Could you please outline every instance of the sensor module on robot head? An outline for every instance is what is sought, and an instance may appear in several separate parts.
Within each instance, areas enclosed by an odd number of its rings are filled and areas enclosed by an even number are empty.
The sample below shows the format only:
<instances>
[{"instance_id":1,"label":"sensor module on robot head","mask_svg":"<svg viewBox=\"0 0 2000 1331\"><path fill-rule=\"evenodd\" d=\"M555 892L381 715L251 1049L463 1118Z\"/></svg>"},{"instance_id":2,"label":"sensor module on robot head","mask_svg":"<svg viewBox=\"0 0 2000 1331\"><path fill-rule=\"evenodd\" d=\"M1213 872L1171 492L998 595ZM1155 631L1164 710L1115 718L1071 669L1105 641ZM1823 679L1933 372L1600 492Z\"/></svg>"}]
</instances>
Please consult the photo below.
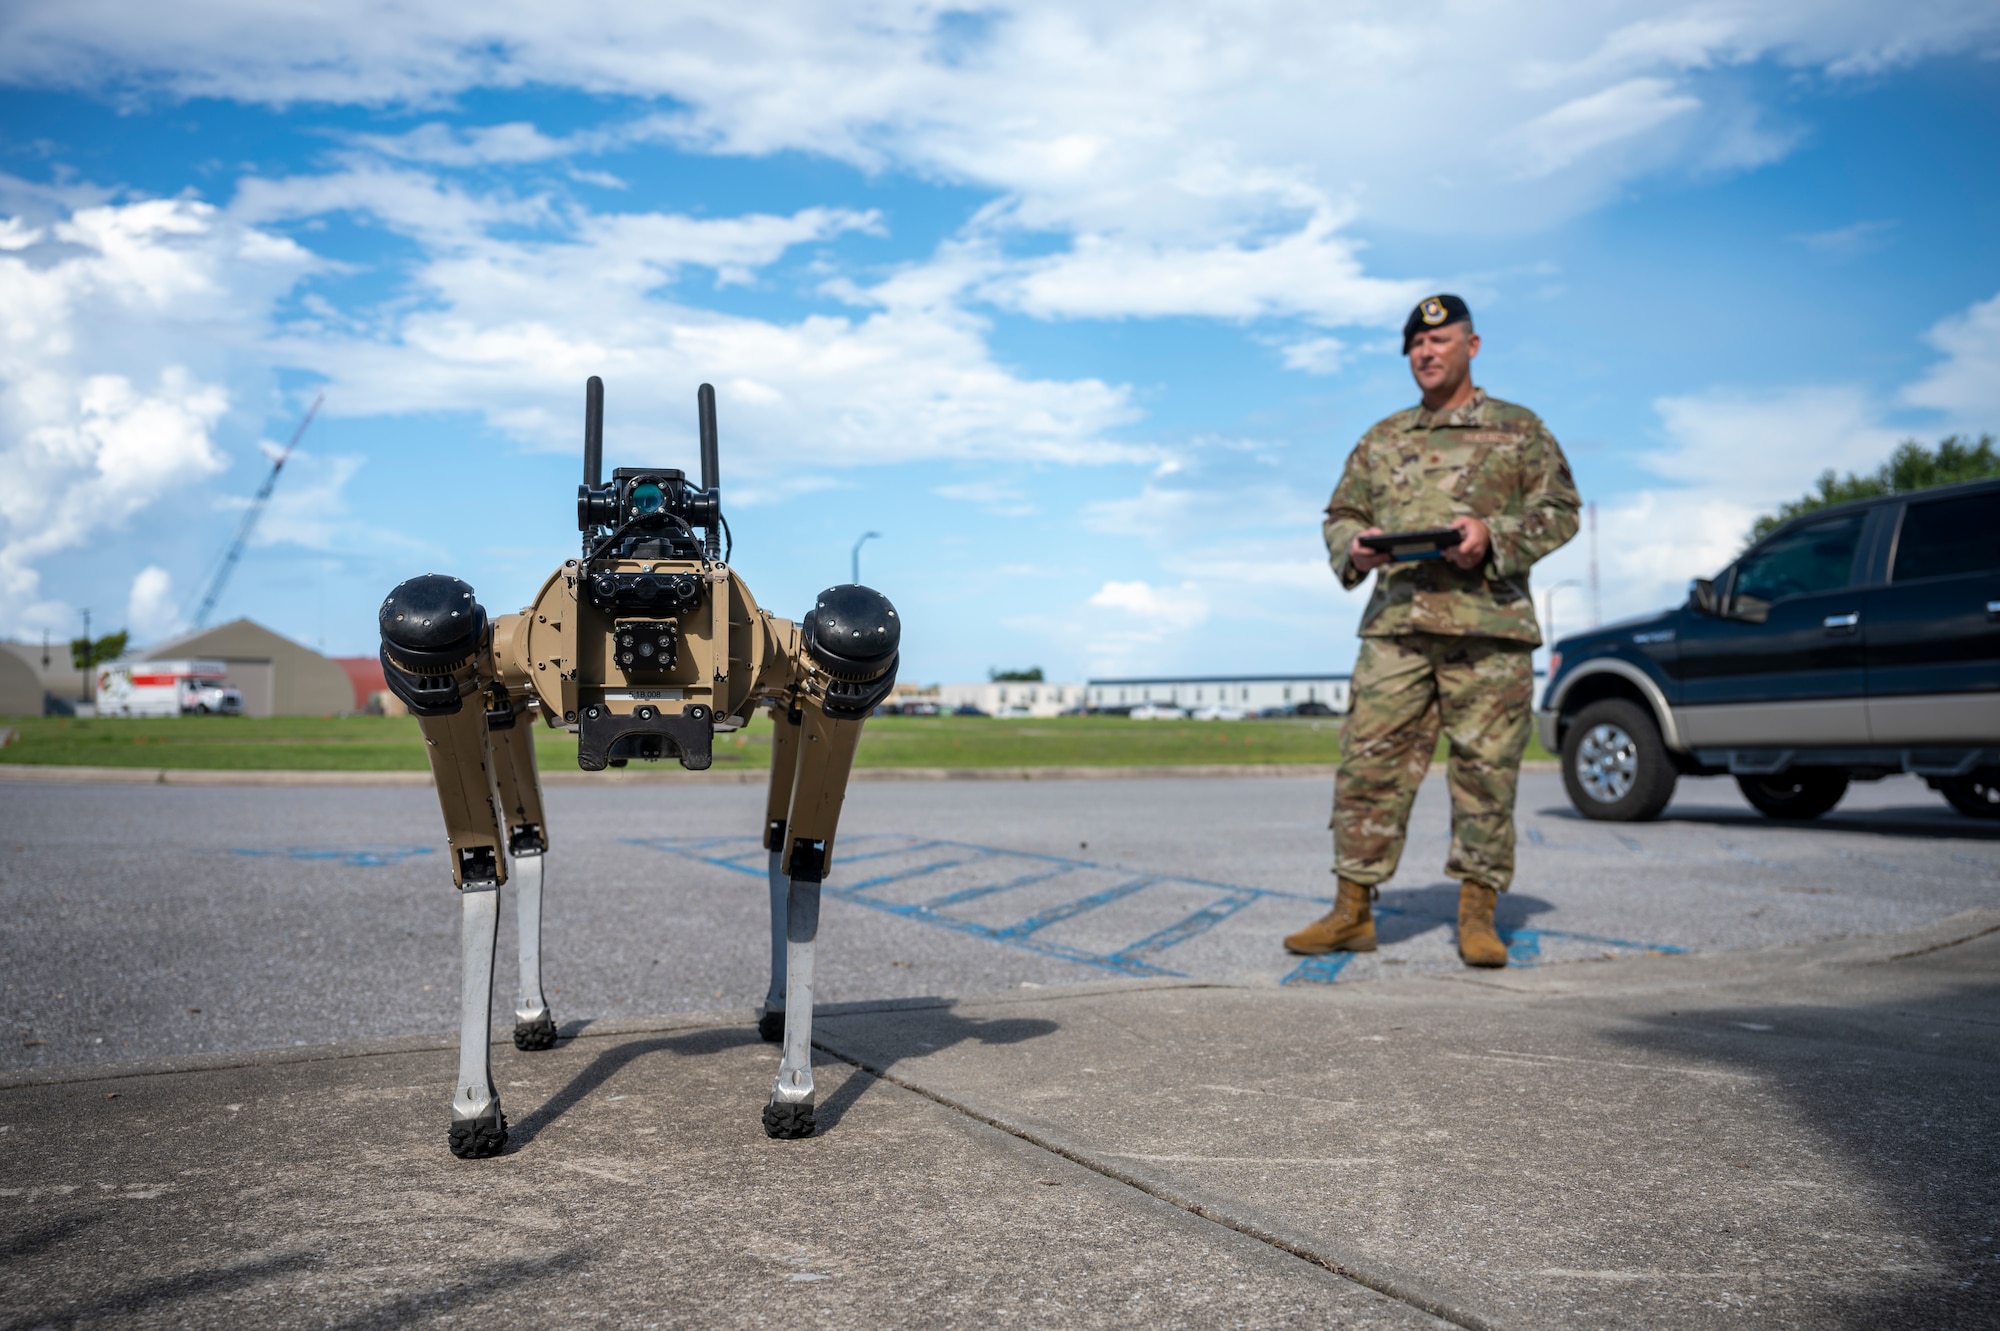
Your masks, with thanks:
<instances>
[{"instance_id":1,"label":"sensor module on robot head","mask_svg":"<svg viewBox=\"0 0 2000 1331\"><path fill-rule=\"evenodd\" d=\"M602 484L603 388L601 379L593 375L587 382L584 479L578 491L578 520L586 563L602 558L727 562L728 554L721 543L729 528L720 511L718 454L714 390L703 383L697 393L702 485L698 488L689 485L684 471L667 468L617 468L609 485Z\"/></svg>"}]
</instances>

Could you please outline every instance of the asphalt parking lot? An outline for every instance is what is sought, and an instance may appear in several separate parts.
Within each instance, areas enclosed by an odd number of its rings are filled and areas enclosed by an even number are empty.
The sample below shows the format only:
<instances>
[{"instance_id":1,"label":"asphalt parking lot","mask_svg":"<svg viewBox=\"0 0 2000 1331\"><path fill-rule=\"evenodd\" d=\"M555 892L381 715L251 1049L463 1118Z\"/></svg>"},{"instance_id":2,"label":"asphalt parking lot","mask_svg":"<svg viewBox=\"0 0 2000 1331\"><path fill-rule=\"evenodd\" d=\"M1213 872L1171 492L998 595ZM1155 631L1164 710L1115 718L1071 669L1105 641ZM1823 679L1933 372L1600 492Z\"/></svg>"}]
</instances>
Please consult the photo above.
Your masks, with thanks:
<instances>
[{"instance_id":1,"label":"asphalt parking lot","mask_svg":"<svg viewBox=\"0 0 2000 1331\"><path fill-rule=\"evenodd\" d=\"M435 805L427 789L9 785L0 790L0 984L8 1025L0 1067L18 1069L432 1033L453 1027L457 915ZM851 789L821 934L823 1001L976 994L1102 979L1173 976L1292 987L1457 971L1451 923L1456 887L1442 877L1447 813L1442 782L1425 783L1401 872L1383 892L1379 953L1302 961L1284 954L1277 939L1322 912L1330 891L1324 778L861 783ZM1808 825L1775 825L1746 806L1729 780L1686 780L1664 819L1644 826L1589 823L1573 814L1553 774L1524 777L1519 878L1499 917L1517 965L1538 967L1659 953L1737 950L1918 928L1972 907L2000 905L2000 827L1960 817L1913 778L1857 786L1835 813ZM752 1006L766 987L764 857L755 840L763 796L757 786L553 787L545 959L552 1006L565 1029L611 1018ZM502 977L514 943L502 932Z\"/></svg>"}]
</instances>

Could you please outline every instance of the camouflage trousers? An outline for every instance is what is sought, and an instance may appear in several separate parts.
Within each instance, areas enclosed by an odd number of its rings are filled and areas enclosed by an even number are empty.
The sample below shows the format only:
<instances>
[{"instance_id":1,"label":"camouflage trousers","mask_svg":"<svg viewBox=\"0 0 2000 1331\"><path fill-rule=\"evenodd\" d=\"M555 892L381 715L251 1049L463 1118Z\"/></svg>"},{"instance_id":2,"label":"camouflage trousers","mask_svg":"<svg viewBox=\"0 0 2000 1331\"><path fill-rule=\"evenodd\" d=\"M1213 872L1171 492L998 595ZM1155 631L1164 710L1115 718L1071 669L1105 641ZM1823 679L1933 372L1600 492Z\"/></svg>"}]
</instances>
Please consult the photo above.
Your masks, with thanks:
<instances>
[{"instance_id":1,"label":"camouflage trousers","mask_svg":"<svg viewBox=\"0 0 2000 1331\"><path fill-rule=\"evenodd\" d=\"M1351 683L1350 709L1342 730L1342 756L1336 778L1333 818L1335 873L1367 887L1391 878L1401 857L1412 802L1431 761L1441 730L1449 742L1447 775L1452 811L1452 838L1445 874L1505 891L1513 878L1515 844L1514 812L1520 764L1530 729L1533 685L1528 645L1492 638L1409 634L1364 638Z\"/></svg>"}]
</instances>

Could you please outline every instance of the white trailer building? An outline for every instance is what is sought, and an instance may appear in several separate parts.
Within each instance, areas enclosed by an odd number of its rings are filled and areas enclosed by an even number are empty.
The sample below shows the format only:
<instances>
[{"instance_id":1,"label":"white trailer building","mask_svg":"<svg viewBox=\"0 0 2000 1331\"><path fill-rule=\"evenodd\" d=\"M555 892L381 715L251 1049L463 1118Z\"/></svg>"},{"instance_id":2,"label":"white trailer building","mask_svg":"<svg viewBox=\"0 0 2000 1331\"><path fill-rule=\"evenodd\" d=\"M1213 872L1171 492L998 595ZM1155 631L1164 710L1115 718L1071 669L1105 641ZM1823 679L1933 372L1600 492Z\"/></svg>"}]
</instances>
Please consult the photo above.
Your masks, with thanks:
<instances>
[{"instance_id":1,"label":"white trailer building","mask_svg":"<svg viewBox=\"0 0 2000 1331\"><path fill-rule=\"evenodd\" d=\"M1343 715L1349 708L1351 675L1345 674L1275 675L1091 679L1084 688L1089 710L1119 712L1150 704L1178 707L1189 710L1218 707L1254 713L1268 708L1293 707L1313 702Z\"/></svg>"}]
</instances>

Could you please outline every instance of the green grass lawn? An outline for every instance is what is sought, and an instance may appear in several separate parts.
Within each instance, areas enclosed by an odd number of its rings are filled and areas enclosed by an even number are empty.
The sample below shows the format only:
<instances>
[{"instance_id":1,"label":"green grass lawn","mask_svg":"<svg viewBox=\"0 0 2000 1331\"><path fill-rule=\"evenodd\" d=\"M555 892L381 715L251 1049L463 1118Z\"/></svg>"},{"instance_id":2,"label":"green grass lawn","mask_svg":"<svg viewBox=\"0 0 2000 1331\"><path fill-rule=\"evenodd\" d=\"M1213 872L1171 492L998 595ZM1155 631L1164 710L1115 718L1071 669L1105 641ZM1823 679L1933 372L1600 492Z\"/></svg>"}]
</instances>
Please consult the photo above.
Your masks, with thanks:
<instances>
[{"instance_id":1,"label":"green grass lawn","mask_svg":"<svg viewBox=\"0 0 2000 1331\"><path fill-rule=\"evenodd\" d=\"M1107 766L1334 762L1337 758L1338 719L1224 722L1133 721L1117 717L1067 717L1043 720L954 717L879 717L867 723L856 763L863 767ZM15 740L0 750L0 763L165 768L381 771L426 769L426 760L416 721L408 718L272 718L186 717L162 720L31 718L0 722L15 730ZM715 767L767 767L770 730L760 717L743 731L717 737ZM536 726L537 755L544 768L574 768L574 741L567 733ZM1529 758L1549 757L1531 741Z\"/></svg>"}]
</instances>

